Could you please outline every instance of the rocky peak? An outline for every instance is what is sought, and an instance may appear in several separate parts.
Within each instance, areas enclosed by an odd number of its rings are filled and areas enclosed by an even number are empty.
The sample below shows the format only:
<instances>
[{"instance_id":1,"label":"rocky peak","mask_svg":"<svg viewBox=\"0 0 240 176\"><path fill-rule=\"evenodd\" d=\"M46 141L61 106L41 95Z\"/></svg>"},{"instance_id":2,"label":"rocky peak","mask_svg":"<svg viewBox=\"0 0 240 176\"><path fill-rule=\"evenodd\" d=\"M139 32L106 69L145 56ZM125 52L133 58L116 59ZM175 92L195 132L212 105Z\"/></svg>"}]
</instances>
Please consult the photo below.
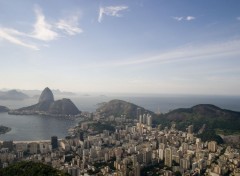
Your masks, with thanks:
<instances>
[{"instance_id":1,"label":"rocky peak","mask_svg":"<svg viewBox=\"0 0 240 176\"><path fill-rule=\"evenodd\" d=\"M47 87L46 87L41 94L39 99L39 103L46 102L54 102L54 97L52 91Z\"/></svg>"}]
</instances>

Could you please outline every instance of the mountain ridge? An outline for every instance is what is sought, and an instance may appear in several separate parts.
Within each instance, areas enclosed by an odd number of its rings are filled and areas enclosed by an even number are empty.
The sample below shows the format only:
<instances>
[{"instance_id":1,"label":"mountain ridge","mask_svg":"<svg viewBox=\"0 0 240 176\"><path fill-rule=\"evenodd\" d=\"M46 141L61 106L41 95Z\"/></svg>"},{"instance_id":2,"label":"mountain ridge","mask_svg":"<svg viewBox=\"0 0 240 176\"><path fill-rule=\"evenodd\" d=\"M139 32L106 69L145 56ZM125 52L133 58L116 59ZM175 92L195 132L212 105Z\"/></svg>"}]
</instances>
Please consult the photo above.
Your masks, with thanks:
<instances>
[{"instance_id":1,"label":"mountain ridge","mask_svg":"<svg viewBox=\"0 0 240 176\"><path fill-rule=\"evenodd\" d=\"M14 89L13 90L5 91L0 91L0 99L3 100L22 100L27 99L30 97L26 94L21 92Z\"/></svg>"}]
</instances>

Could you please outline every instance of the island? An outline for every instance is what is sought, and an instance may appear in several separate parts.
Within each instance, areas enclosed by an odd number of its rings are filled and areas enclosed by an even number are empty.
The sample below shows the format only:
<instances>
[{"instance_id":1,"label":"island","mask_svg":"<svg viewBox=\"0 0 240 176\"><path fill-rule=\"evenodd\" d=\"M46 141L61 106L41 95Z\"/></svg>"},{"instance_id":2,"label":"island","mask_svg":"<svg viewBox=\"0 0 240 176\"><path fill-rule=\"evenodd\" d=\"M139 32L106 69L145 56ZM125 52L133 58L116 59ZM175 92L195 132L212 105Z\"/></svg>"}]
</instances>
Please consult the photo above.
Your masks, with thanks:
<instances>
[{"instance_id":1,"label":"island","mask_svg":"<svg viewBox=\"0 0 240 176\"><path fill-rule=\"evenodd\" d=\"M55 102L54 97L52 92L47 86L42 92L40 97L38 103L30 106L14 110L11 110L7 113L15 115L44 115L48 116L65 117L69 117L76 116L80 115L81 112L70 99L64 98L60 100L56 100Z\"/></svg>"},{"instance_id":2,"label":"island","mask_svg":"<svg viewBox=\"0 0 240 176\"><path fill-rule=\"evenodd\" d=\"M7 133L7 132L11 131L11 128L1 125L0 126L0 135L3 134Z\"/></svg>"}]
</instances>

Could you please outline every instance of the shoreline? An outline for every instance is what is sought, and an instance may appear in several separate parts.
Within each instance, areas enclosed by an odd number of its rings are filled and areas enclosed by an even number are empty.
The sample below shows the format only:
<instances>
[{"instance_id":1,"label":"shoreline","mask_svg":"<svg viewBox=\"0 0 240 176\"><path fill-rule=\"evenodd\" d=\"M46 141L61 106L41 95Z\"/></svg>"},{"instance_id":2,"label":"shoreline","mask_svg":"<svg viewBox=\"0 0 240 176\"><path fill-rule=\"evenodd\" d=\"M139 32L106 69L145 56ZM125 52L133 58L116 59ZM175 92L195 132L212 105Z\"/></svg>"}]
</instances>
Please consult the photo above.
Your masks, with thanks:
<instances>
[{"instance_id":1,"label":"shoreline","mask_svg":"<svg viewBox=\"0 0 240 176\"><path fill-rule=\"evenodd\" d=\"M17 144L16 143L34 143L35 142L35 143L44 143L44 142L47 143L47 142L51 142L51 140L49 139L48 140L32 140L32 141L13 141L13 143ZM58 139L58 141L64 140L62 138L61 139ZM1 143L4 141L0 140ZM11 140L7 140L7 141L11 141ZM5 140L6 141L6 140Z\"/></svg>"}]
</instances>

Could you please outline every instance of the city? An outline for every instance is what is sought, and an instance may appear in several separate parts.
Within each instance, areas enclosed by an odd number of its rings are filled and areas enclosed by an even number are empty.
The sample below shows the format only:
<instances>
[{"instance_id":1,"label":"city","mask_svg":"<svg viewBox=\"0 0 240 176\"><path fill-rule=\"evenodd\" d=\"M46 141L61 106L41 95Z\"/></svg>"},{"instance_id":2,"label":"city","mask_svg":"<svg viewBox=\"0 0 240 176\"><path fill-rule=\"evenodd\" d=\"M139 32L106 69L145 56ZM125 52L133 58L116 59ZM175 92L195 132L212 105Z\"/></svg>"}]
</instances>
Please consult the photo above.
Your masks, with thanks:
<instances>
[{"instance_id":1,"label":"city","mask_svg":"<svg viewBox=\"0 0 240 176\"><path fill-rule=\"evenodd\" d=\"M167 176L176 175L211 175L215 176L226 175L240 175L240 160L239 149L235 149L227 145L218 145L216 141L212 141L204 142L193 133L193 125L188 126L186 131L180 131L176 129L176 124L174 123L169 127L159 125L153 128L151 115L138 113L138 119L128 119L123 115L119 117L111 116L107 118L96 114L84 114L84 121L80 122L74 129L70 129L71 135L59 140L57 136L53 136L49 141L22 142L6 141L1 142L0 159L1 165L3 168L17 161L30 161L41 162L68 173L72 176L89 175L104 175L127 176L154 175L163 175ZM103 130L100 132L95 131L91 128L93 124L108 124L107 123L116 124L116 131Z\"/></svg>"}]
</instances>

